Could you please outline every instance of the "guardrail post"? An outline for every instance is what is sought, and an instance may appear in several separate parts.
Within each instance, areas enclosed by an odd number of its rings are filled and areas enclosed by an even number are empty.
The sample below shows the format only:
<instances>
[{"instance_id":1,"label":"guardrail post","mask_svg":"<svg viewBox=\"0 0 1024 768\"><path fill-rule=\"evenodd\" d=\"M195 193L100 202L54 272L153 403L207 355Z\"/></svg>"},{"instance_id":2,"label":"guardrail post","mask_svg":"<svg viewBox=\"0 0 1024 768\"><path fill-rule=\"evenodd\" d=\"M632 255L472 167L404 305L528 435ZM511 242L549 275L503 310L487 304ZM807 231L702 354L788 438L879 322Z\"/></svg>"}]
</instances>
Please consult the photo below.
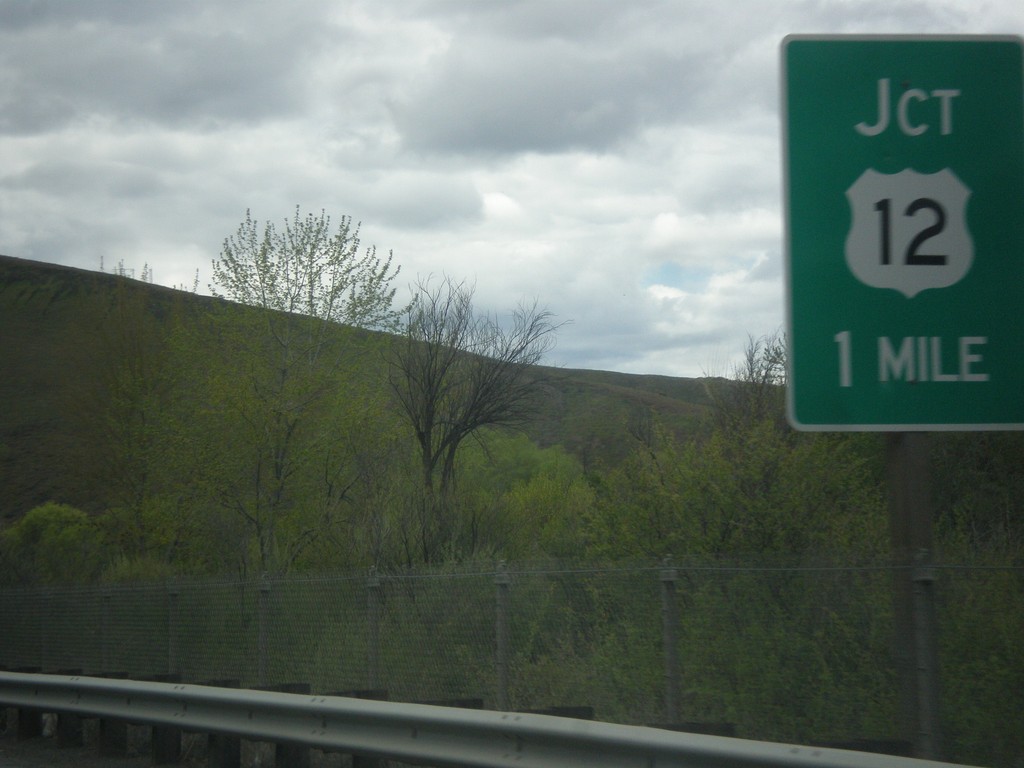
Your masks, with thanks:
<instances>
[{"instance_id":1,"label":"guardrail post","mask_svg":"<svg viewBox=\"0 0 1024 768\"><path fill-rule=\"evenodd\" d=\"M274 742L274 765L283 768L308 768L311 764L311 755L309 746L303 743L281 742ZM299 694L310 694L311 686L307 683L289 683L270 686L262 690Z\"/></svg>"},{"instance_id":2,"label":"guardrail post","mask_svg":"<svg viewBox=\"0 0 1024 768\"><path fill-rule=\"evenodd\" d=\"M510 619L510 588L511 580L505 561L500 561L494 581L496 588L496 670L497 674L496 699L496 708L501 711L507 711L509 707Z\"/></svg>"},{"instance_id":3,"label":"guardrail post","mask_svg":"<svg viewBox=\"0 0 1024 768\"><path fill-rule=\"evenodd\" d=\"M104 756L119 757L127 757L128 743L128 721L110 716L101 716L99 720L98 731L99 753ZM127 679L128 675L124 673L105 673L99 676L111 679Z\"/></svg>"},{"instance_id":4,"label":"guardrail post","mask_svg":"<svg viewBox=\"0 0 1024 768\"><path fill-rule=\"evenodd\" d=\"M673 567L671 556L666 556L663 561L663 567L660 574L661 586L664 665L665 705L665 718L668 723L675 723L679 721L679 706L680 674L678 654L678 607L676 593L677 570Z\"/></svg>"},{"instance_id":5,"label":"guardrail post","mask_svg":"<svg viewBox=\"0 0 1024 768\"><path fill-rule=\"evenodd\" d=\"M16 737L17 741L24 741L41 737L43 733L43 712L40 710L22 707L17 709L17 726Z\"/></svg>"},{"instance_id":6,"label":"guardrail post","mask_svg":"<svg viewBox=\"0 0 1024 768\"><path fill-rule=\"evenodd\" d=\"M382 609L381 581L375 567L370 567L367 583L367 624L368 628L367 641L367 688L373 690L380 688L380 625Z\"/></svg>"},{"instance_id":7,"label":"guardrail post","mask_svg":"<svg viewBox=\"0 0 1024 768\"><path fill-rule=\"evenodd\" d=\"M264 572L258 590L257 618L258 626L258 647L257 682L258 686L266 686L268 679L268 663L269 651L268 622L269 602L271 587Z\"/></svg>"},{"instance_id":8,"label":"guardrail post","mask_svg":"<svg viewBox=\"0 0 1024 768\"><path fill-rule=\"evenodd\" d=\"M72 713L58 713L55 734L56 742L59 747L80 747L84 745L84 734L82 718L78 714ZM58 675L76 676L82 673L81 668L65 668L57 671Z\"/></svg>"},{"instance_id":9,"label":"guardrail post","mask_svg":"<svg viewBox=\"0 0 1024 768\"><path fill-rule=\"evenodd\" d=\"M238 737L222 734L210 733L208 737L207 756L207 768L239 768L241 764L241 742Z\"/></svg>"},{"instance_id":10,"label":"guardrail post","mask_svg":"<svg viewBox=\"0 0 1024 768\"><path fill-rule=\"evenodd\" d=\"M325 695L372 700L387 701L389 697L387 691L383 690L348 690L329 693ZM350 756L351 764L351 768L384 768L385 762L379 758L356 754ZM376 571L371 567L371 575Z\"/></svg>"},{"instance_id":11,"label":"guardrail post","mask_svg":"<svg viewBox=\"0 0 1024 768\"><path fill-rule=\"evenodd\" d=\"M17 723L16 738L19 742L40 737L43 731L43 712L37 708L17 707ZM41 667L21 667L13 671L29 674L41 673Z\"/></svg>"},{"instance_id":12,"label":"guardrail post","mask_svg":"<svg viewBox=\"0 0 1024 768\"><path fill-rule=\"evenodd\" d=\"M207 735L207 768L240 768L241 762L241 740L238 736L212 732ZM238 688L241 684L237 679L208 681L205 685L224 688Z\"/></svg>"},{"instance_id":13,"label":"guardrail post","mask_svg":"<svg viewBox=\"0 0 1024 768\"><path fill-rule=\"evenodd\" d=\"M174 726L162 725L153 725L151 731L151 757L153 765L161 765L176 764L180 761L182 740L182 729ZM181 679L176 675L167 674L153 676L150 681L157 682L178 683Z\"/></svg>"}]
</instances>

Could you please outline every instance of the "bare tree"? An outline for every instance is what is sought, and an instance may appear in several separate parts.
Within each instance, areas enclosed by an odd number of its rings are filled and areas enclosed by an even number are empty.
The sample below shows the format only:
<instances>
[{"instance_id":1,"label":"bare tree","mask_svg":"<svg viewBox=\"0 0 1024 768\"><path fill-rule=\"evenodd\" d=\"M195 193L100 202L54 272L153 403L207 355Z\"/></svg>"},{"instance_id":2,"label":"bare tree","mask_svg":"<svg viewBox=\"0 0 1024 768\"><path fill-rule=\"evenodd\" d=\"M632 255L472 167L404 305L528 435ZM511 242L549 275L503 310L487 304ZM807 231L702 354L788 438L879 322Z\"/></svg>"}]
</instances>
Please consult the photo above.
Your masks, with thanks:
<instances>
[{"instance_id":1,"label":"bare tree","mask_svg":"<svg viewBox=\"0 0 1024 768\"><path fill-rule=\"evenodd\" d=\"M446 277L437 285L428 280L418 282L402 338L396 343L390 360L389 379L391 387L417 441L423 496L418 527L420 556L429 562L451 526L447 501L454 482L457 452L463 441L485 427L515 427L530 417L545 381L535 367L554 343L557 327L550 313L535 305L519 305L506 327L493 316L473 312L473 287Z\"/></svg>"},{"instance_id":2,"label":"bare tree","mask_svg":"<svg viewBox=\"0 0 1024 768\"><path fill-rule=\"evenodd\" d=\"M707 391L712 403L718 425L728 430L742 429L767 418L773 419L781 428L784 424L784 402L786 379L786 338L781 332L776 331L756 338L749 334L743 358L735 367L730 380L708 378Z\"/></svg>"}]
</instances>

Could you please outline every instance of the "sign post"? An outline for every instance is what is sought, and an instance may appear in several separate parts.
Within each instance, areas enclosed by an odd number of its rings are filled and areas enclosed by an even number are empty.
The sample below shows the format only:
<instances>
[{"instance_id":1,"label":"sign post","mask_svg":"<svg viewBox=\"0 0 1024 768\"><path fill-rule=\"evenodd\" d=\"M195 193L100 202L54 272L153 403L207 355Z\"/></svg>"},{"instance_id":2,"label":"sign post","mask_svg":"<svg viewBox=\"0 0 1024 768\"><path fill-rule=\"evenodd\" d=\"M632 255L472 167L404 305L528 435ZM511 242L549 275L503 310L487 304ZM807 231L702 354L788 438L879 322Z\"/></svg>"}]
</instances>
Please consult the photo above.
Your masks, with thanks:
<instances>
[{"instance_id":1,"label":"sign post","mask_svg":"<svg viewBox=\"0 0 1024 768\"><path fill-rule=\"evenodd\" d=\"M782 44L787 270L788 418L797 430L889 431L887 449L892 547L895 562L896 662L901 679L902 731L919 758L941 758L934 620L930 493L927 430L1024 429L1024 61L1022 41L1017 37L789 36Z\"/></svg>"}]
</instances>

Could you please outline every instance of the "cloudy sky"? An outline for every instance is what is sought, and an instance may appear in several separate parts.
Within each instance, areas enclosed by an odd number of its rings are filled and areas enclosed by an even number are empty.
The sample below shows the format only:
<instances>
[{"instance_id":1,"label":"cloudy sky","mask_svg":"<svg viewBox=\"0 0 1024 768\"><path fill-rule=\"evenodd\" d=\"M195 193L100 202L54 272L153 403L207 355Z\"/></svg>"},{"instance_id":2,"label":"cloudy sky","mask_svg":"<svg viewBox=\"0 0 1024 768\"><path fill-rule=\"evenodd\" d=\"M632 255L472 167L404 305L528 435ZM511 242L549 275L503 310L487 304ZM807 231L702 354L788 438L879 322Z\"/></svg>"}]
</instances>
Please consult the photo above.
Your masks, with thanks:
<instances>
[{"instance_id":1,"label":"cloudy sky","mask_svg":"<svg viewBox=\"0 0 1024 768\"><path fill-rule=\"evenodd\" d=\"M151 268L155 283L191 286L198 268L201 292L208 292L212 261L250 208L255 219L283 221L296 207L362 221L363 242L394 253L402 291L419 276L446 274L475 283L478 308L499 313L535 299L566 323L547 362L561 366L686 376L728 373L747 338L780 329L784 321L778 59L780 40L788 33L1024 33L1024 3L1015 0L439 0L0 0L0 254L100 270Z\"/></svg>"}]
</instances>

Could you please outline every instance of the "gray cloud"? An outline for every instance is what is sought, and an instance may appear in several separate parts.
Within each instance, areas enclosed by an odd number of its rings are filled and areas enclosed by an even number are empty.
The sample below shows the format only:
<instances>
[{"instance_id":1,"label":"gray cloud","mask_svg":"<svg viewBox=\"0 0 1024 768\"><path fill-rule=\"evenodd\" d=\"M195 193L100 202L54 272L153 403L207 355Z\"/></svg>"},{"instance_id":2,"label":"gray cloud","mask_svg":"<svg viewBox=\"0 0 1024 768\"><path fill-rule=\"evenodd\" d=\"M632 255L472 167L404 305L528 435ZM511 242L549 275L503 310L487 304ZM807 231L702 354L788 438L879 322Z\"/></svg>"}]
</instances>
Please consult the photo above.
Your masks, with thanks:
<instances>
[{"instance_id":1,"label":"gray cloud","mask_svg":"<svg viewBox=\"0 0 1024 768\"><path fill-rule=\"evenodd\" d=\"M32 166L24 172L0 178L0 188L15 189L50 195L67 194L135 198L152 197L168 191L168 185L154 168L127 164L98 163L90 160L70 161L55 159L41 162Z\"/></svg>"},{"instance_id":2,"label":"gray cloud","mask_svg":"<svg viewBox=\"0 0 1024 768\"><path fill-rule=\"evenodd\" d=\"M43 4L40 8L6 10L14 25L0 25L0 78L9 86L0 97L0 130L9 133L30 133L58 129L72 121L100 114L119 121L138 121L205 129L296 114L310 96L303 73L329 39L329 28L302 13L289 13L280 5L277 12L267 12L268 5L220 6L212 4L89 3ZM139 8L165 7L163 11L139 12Z\"/></svg>"},{"instance_id":3,"label":"gray cloud","mask_svg":"<svg viewBox=\"0 0 1024 768\"><path fill-rule=\"evenodd\" d=\"M515 0L347 0L184 0L160 3L131 0L5 0L0 12L0 252L88 268L151 265L158 282L189 285L197 268L206 286L210 262L244 215L279 221L300 206L362 221L363 243L394 252L404 282L440 272L476 282L479 308L497 313L533 297L571 325L564 326L551 363L676 375L726 372L748 338L780 327L783 313L778 87L779 42L790 32L1024 32L1024 7L1014 0L793 0L772 4L710 0Z\"/></svg>"},{"instance_id":4,"label":"gray cloud","mask_svg":"<svg viewBox=\"0 0 1024 768\"><path fill-rule=\"evenodd\" d=\"M699 122L707 119L705 93L713 90L731 55L729 46L713 45L708 30L722 14L720 4L679 5L649 0L626 4L617 2L559 3L533 1L516 3L445 2L437 12L445 22L449 37L446 47L426 62L423 73L395 107L396 122L407 144L414 149L461 153L558 152L568 150L608 151L643 128L665 121Z\"/></svg>"},{"instance_id":5,"label":"gray cloud","mask_svg":"<svg viewBox=\"0 0 1024 768\"><path fill-rule=\"evenodd\" d=\"M549 152L584 149L603 152L638 129L646 104L652 102L651 86L668 72L680 72L679 64L666 60L630 61L568 45L556 39L515 46L499 40L477 40L447 52L416 86L414 98L396 107L396 122L405 140L412 149L460 153L492 152L514 154L526 151ZM681 77L676 75L680 91L686 90Z\"/></svg>"},{"instance_id":6,"label":"gray cloud","mask_svg":"<svg viewBox=\"0 0 1024 768\"><path fill-rule=\"evenodd\" d=\"M39 27L66 26L101 21L126 26L155 23L184 12L194 12L199 4L183 0L177 3L141 3L130 0L97 0L69 3L58 0L8 0L0 6L0 28L10 31L19 32Z\"/></svg>"},{"instance_id":7,"label":"gray cloud","mask_svg":"<svg viewBox=\"0 0 1024 768\"><path fill-rule=\"evenodd\" d=\"M405 173L399 172L385 177L367 190L364 199L364 215L381 225L405 229L430 229L479 220L482 213L483 204L479 194L467 180L449 175L426 173Z\"/></svg>"}]
</instances>

